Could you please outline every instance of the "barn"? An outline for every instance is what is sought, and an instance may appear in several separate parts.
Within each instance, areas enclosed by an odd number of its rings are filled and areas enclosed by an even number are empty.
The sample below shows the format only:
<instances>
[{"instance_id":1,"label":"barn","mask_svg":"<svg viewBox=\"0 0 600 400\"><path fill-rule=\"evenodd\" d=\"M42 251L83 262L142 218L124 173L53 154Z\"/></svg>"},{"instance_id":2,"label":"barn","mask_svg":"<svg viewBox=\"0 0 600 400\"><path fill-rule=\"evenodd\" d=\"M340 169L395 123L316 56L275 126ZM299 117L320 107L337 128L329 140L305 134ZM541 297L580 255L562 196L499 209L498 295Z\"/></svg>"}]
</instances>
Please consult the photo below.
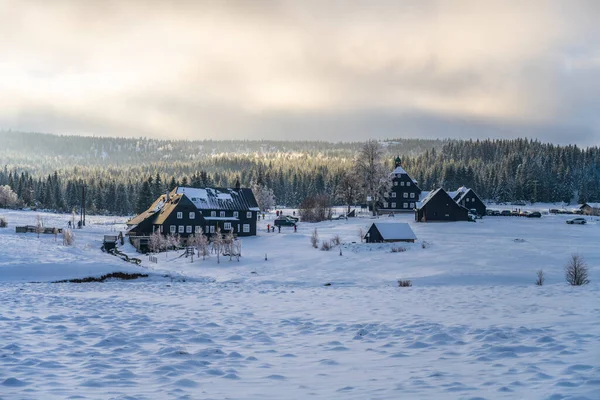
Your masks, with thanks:
<instances>
[{"instance_id":1,"label":"barn","mask_svg":"<svg viewBox=\"0 0 600 400\"><path fill-rule=\"evenodd\" d=\"M408 223L373 223L365 235L364 238L367 243L397 242L414 242L417 238Z\"/></svg>"},{"instance_id":2,"label":"barn","mask_svg":"<svg viewBox=\"0 0 600 400\"><path fill-rule=\"evenodd\" d=\"M468 209L459 204L442 188L439 188L429 193L421 202L419 202L415 211L415 220L418 222L441 221L468 221Z\"/></svg>"}]
</instances>

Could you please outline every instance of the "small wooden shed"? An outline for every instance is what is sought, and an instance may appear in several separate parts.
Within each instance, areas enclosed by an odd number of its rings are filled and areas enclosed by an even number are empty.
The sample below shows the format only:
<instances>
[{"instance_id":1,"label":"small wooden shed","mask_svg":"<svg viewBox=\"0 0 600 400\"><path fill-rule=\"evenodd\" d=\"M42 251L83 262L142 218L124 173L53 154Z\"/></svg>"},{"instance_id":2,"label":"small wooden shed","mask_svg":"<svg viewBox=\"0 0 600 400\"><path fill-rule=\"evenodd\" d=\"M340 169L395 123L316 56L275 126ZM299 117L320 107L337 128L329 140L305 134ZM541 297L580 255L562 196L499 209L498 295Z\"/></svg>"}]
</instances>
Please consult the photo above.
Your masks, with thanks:
<instances>
[{"instance_id":1,"label":"small wooden shed","mask_svg":"<svg viewBox=\"0 0 600 400\"><path fill-rule=\"evenodd\" d=\"M417 238L408 223L373 223L365 235L364 238L367 243L396 242L414 242Z\"/></svg>"}]
</instances>

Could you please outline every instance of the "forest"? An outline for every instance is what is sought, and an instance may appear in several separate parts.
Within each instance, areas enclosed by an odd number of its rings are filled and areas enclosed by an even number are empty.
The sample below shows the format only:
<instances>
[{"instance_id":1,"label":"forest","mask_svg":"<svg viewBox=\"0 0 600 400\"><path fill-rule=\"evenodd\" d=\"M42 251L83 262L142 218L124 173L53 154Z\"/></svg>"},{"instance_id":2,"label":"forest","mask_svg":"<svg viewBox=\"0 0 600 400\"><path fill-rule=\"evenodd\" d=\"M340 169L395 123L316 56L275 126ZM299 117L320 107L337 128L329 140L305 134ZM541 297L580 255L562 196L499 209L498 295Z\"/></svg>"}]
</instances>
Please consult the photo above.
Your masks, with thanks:
<instances>
[{"instance_id":1,"label":"forest","mask_svg":"<svg viewBox=\"0 0 600 400\"><path fill-rule=\"evenodd\" d=\"M177 185L231 187L238 178L243 186L258 185L272 189L278 205L296 207L304 198L315 195L327 195L333 204L343 204L340 185L350 177L362 142L252 141L194 141L67 136L2 131L0 154L0 186L7 185L17 194L20 206L68 212L80 208L82 187L86 187L86 206L89 213L131 215L145 210L156 197ZM600 200L599 169L600 151L598 147L580 148L574 145L560 146L523 138L508 140L452 140L390 139L380 141L386 164L391 172L394 156L400 155L403 166L424 191L440 187L452 190L464 185L473 188L482 198L497 202L525 201L530 202L588 202ZM357 196L355 203L364 202L363 196Z\"/></svg>"}]
</instances>

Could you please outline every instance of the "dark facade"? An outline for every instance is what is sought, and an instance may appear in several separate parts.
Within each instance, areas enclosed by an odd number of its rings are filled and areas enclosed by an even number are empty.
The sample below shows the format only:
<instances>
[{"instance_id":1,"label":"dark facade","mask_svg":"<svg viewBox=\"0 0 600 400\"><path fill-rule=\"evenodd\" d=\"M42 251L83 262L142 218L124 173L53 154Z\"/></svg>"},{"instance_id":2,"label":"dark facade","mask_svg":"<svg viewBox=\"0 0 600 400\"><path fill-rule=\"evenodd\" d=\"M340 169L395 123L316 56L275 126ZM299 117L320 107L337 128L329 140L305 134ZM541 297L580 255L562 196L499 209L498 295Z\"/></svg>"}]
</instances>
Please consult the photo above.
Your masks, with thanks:
<instances>
[{"instance_id":1,"label":"dark facade","mask_svg":"<svg viewBox=\"0 0 600 400\"><path fill-rule=\"evenodd\" d=\"M422 191L417 184L417 182L409 176L407 172L402 168L400 156L395 159L395 170L391 173L392 185L390 191L384 199L382 204L380 204L380 212L386 213L397 212L410 212L414 210L418 201Z\"/></svg>"},{"instance_id":2,"label":"dark facade","mask_svg":"<svg viewBox=\"0 0 600 400\"><path fill-rule=\"evenodd\" d=\"M478 216L485 216L487 210L486 206L477 194L471 189L462 188L464 190L458 190L455 196L454 200L460 205L470 210L475 210Z\"/></svg>"},{"instance_id":3,"label":"dark facade","mask_svg":"<svg viewBox=\"0 0 600 400\"><path fill-rule=\"evenodd\" d=\"M415 211L415 220L418 222L441 221L468 221L468 209L458 204L442 187L431 192L422 202L420 206Z\"/></svg>"},{"instance_id":4,"label":"dark facade","mask_svg":"<svg viewBox=\"0 0 600 400\"><path fill-rule=\"evenodd\" d=\"M223 233L231 231L237 236L251 236L256 235L256 227L259 209L251 189L205 188L201 189L178 187L170 193L161 196L151 205L149 209L135 217L128 222L128 235L133 236L148 236L157 231L165 235L176 234L183 238L202 233L210 237L219 227Z\"/></svg>"}]
</instances>

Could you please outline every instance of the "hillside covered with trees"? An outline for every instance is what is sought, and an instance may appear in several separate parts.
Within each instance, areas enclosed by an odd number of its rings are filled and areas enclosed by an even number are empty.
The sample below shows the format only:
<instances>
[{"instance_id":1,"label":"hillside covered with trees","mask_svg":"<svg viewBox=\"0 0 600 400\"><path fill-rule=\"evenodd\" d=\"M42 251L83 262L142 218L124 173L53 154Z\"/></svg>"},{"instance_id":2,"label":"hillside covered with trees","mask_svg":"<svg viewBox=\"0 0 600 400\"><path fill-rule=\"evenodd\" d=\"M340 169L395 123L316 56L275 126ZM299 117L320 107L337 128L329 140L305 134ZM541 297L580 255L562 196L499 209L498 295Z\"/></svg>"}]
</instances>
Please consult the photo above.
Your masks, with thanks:
<instances>
[{"instance_id":1,"label":"hillside covered with trees","mask_svg":"<svg viewBox=\"0 0 600 400\"><path fill-rule=\"evenodd\" d=\"M256 184L272 189L278 204L296 206L308 196L325 194L336 204L345 204L344 190L353 178L352 174L362 143L297 142L275 141L182 141L64 136L30 133L2 132L0 185L9 185L18 196L21 205L68 212L79 207L82 185L86 184L88 212L128 215L144 210L154 198L177 185L206 186L233 186L238 178L244 187ZM395 139L380 142L391 172L393 158L399 154L402 158L404 168L416 179L423 191L442 186L451 190L463 185L474 188L483 198L503 202L518 200L551 202L600 201L599 169L600 149L596 147L583 149L576 146L558 146L525 139L472 141L445 140ZM359 193L354 202L363 202L364 197Z\"/></svg>"}]
</instances>

